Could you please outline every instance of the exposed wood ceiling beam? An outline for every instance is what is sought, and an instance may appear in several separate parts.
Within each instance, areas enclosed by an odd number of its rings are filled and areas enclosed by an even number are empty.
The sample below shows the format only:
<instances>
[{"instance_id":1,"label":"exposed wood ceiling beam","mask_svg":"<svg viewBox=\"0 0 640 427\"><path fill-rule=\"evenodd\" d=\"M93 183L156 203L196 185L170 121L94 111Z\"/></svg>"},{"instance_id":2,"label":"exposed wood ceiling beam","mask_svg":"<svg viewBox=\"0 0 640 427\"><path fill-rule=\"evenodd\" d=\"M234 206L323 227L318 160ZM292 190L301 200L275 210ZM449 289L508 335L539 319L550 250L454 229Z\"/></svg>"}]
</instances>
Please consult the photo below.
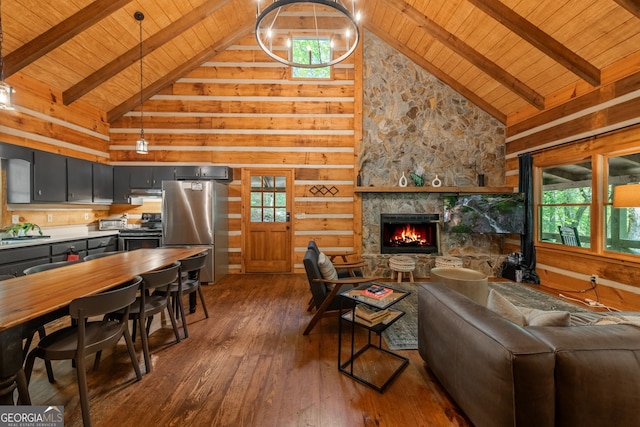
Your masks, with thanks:
<instances>
[{"instance_id":1,"label":"exposed wood ceiling beam","mask_svg":"<svg viewBox=\"0 0 640 427\"><path fill-rule=\"evenodd\" d=\"M175 82L182 76L188 73L202 64L214 56L220 53L232 45L238 40L253 31L255 23L251 21L239 27L239 28L208 48L204 50L180 66L172 70L160 79L156 81L143 90L143 101L147 100L160 91ZM140 104L140 94L139 92L111 110L107 114L107 120L110 124Z\"/></svg>"},{"instance_id":2,"label":"exposed wood ceiling beam","mask_svg":"<svg viewBox=\"0 0 640 427\"><path fill-rule=\"evenodd\" d=\"M624 8L637 17L640 18L640 2L637 1L639 0L613 0L617 3L622 7Z\"/></svg>"},{"instance_id":3,"label":"exposed wood ceiling beam","mask_svg":"<svg viewBox=\"0 0 640 427\"><path fill-rule=\"evenodd\" d=\"M31 41L18 48L4 57L5 75L7 77L12 75L53 50L72 38L122 7L132 0L96 0L84 8L47 31L41 34Z\"/></svg>"},{"instance_id":4,"label":"exposed wood ceiling beam","mask_svg":"<svg viewBox=\"0 0 640 427\"><path fill-rule=\"evenodd\" d=\"M593 86L599 86L601 83L601 73L599 69L538 28L533 24L521 16L516 13L498 0L467 0L471 3L541 51L569 70Z\"/></svg>"},{"instance_id":5,"label":"exposed wood ceiling beam","mask_svg":"<svg viewBox=\"0 0 640 427\"><path fill-rule=\"evenodd\" d=\"M430 73L448 85L471 102L498 120L502 123L506 123L506 115L478 96L437 67L427 61L421 56L409 49L404 44L400 44L396 39L391 37L388 33L377 26L372 22L369 21L365 23L365 27L372 32L386 43L394 48L410 59L419 66L425 69Z\"/></svg>"},{"instance_id":6,"label":"exposed wood ceiling beam","mask_svg":"<svg viewBox=\"0 0 640 427\"><path fill-rule=\"evenodd\" d=\"M447 47L455 52L495 80L506 87L532 105L541 110L544 110L544 97L474 49L456 36L448 31L413 7L402 0L386 0L386 4L402 14Z\"/></svg>"},{"instance_id":7,"label":"exposed wood ceiling beam","mask_svg":"<svg viewBox=\"0 0 640 427\"><path fill-rule=\"evenodd\" d=\"M145 56L149 54L218 10L222 7L231 2L233 0L209 0L155 34L143 41L142 46L142 55ZM140 51L139 46L135 46L125 53L102 67L98 70L68 89L63 92L63 104L68 105L85 95L129 66L140 59Z\"/></svg>"}]
</instances>

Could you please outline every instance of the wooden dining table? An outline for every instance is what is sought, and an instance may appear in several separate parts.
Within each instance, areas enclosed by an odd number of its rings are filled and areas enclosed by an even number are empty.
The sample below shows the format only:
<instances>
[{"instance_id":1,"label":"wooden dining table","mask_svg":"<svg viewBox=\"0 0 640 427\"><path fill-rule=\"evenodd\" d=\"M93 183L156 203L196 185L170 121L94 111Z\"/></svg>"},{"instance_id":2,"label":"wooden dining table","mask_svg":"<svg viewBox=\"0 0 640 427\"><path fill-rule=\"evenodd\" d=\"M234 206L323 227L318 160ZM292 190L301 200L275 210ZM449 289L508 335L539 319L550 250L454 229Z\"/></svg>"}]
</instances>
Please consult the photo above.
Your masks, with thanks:
<instances>
[{"instance_id":1,"label":"wooden dining table","mask_svg":"<svg viewBox=\"0 0 640 427\"><path fill-rule=\"evenodd\" d=\"M208 250L202 247L163 247L152 249L141 249L112 255L33 274L0 281L0 383L15 376L23 376L23 355L22 342L24 335L40 326L67 314L69 305L72 300L108 290L128 281L137 275L170 265L176 261ZM21 394L21 402L26 401Z\"/></svg>"}]
</instances>

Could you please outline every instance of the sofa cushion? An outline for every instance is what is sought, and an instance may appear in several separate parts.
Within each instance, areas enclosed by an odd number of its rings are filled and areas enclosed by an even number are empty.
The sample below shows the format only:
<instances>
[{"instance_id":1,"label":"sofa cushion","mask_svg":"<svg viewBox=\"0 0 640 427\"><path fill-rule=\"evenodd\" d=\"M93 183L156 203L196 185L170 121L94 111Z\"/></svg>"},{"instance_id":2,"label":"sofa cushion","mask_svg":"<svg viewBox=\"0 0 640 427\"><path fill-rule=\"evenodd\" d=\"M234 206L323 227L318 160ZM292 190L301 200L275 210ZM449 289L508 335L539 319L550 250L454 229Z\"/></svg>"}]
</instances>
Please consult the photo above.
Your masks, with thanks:
<instances>
[{"instance_id":1,"label":"sofa cushion","mask_svg":"<svg viewBox=\"0 0 640 427\"><path fill-rule=\"evenodd\" d=\"M337 272L333 264L329 258L321 251L318 257L318 266L321 274L324 279L330 280L334 280L338 278Z\"/></svg>"},{"instance_id":2,"label":"sofa cushion","mask_svg":"<svg viewBox=\"0 0 640 427\"><path fill-rule=\"evenodd\" d=\"M508 320L521 326L525 326L526 323L525 318L521 311L513 304L501 294L493 289L490 289L487 301L487 308Z\"/></svg>"}]
</instances>

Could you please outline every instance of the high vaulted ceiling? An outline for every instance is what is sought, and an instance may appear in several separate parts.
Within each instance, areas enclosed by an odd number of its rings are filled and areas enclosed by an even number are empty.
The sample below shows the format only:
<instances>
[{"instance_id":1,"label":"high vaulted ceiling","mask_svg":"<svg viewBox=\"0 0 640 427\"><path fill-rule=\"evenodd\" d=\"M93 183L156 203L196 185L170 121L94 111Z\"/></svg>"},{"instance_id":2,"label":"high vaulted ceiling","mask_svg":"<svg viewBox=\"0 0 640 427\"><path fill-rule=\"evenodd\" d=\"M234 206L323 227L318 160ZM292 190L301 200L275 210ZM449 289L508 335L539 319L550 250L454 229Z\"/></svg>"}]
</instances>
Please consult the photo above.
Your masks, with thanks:
<instances>
[{"instance_id":1,"label":"high vaulted ceiling","mask_svg":"<svg viewBox=\"0 0 640 427\"><path fill-rule=\"evenodd\" d=\"M558 105L602 85L640 72L640 1L631 0L357 0L365 27L488 112L506 123ZM140 100L139 27L133 16L135 11L143 11L144 99L149 97L253 31L256 12L254 0L5 0L0 4L4 34L5 77L16 80L22 76L37 80L62 93L65 105L81 100L107 113L110 121L137 107ZM266 55L258 61L272 61Z\"/></svg>"}]
</instances>

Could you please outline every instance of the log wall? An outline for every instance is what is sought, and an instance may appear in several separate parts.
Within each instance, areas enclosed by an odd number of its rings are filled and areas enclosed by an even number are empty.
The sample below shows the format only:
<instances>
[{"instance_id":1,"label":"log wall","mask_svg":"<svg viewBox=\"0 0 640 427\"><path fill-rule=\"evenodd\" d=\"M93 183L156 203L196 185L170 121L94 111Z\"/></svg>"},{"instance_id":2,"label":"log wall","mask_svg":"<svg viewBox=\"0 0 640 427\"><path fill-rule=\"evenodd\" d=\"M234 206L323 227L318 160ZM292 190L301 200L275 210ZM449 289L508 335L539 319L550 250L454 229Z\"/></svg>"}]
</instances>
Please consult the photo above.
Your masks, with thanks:
<instances>
[{"instance_id":1,"label":"log wall","mask_svg":"<svg viewBox=\"0 0 640 427\"><path fill-rule=\"evenodd\" d=\"M127 114L111 125L109 151L114 165L154 164L159 165L188 164L228 165L234 169L234 179L229 186L229 239L231 272L240 272L242 263L241 172L242 168L291 168L295 174L292 220L295 271L303 271L302 260L309 239L316 239L323 250L355 250L354 221L357 208L354 203L354 147L357 136L356 113L360 108L356 103L354 55L346 61L334 67L332 79L313 81L291 79L289 68L273 61L262 52L251 34L148 100L143 107L143 126L151 152L147 155L137 155L133 149L140 132L140 109ZM335 195L313 194L313 186L335 187L338 191Z\"/></svg>"}]
</instances>

